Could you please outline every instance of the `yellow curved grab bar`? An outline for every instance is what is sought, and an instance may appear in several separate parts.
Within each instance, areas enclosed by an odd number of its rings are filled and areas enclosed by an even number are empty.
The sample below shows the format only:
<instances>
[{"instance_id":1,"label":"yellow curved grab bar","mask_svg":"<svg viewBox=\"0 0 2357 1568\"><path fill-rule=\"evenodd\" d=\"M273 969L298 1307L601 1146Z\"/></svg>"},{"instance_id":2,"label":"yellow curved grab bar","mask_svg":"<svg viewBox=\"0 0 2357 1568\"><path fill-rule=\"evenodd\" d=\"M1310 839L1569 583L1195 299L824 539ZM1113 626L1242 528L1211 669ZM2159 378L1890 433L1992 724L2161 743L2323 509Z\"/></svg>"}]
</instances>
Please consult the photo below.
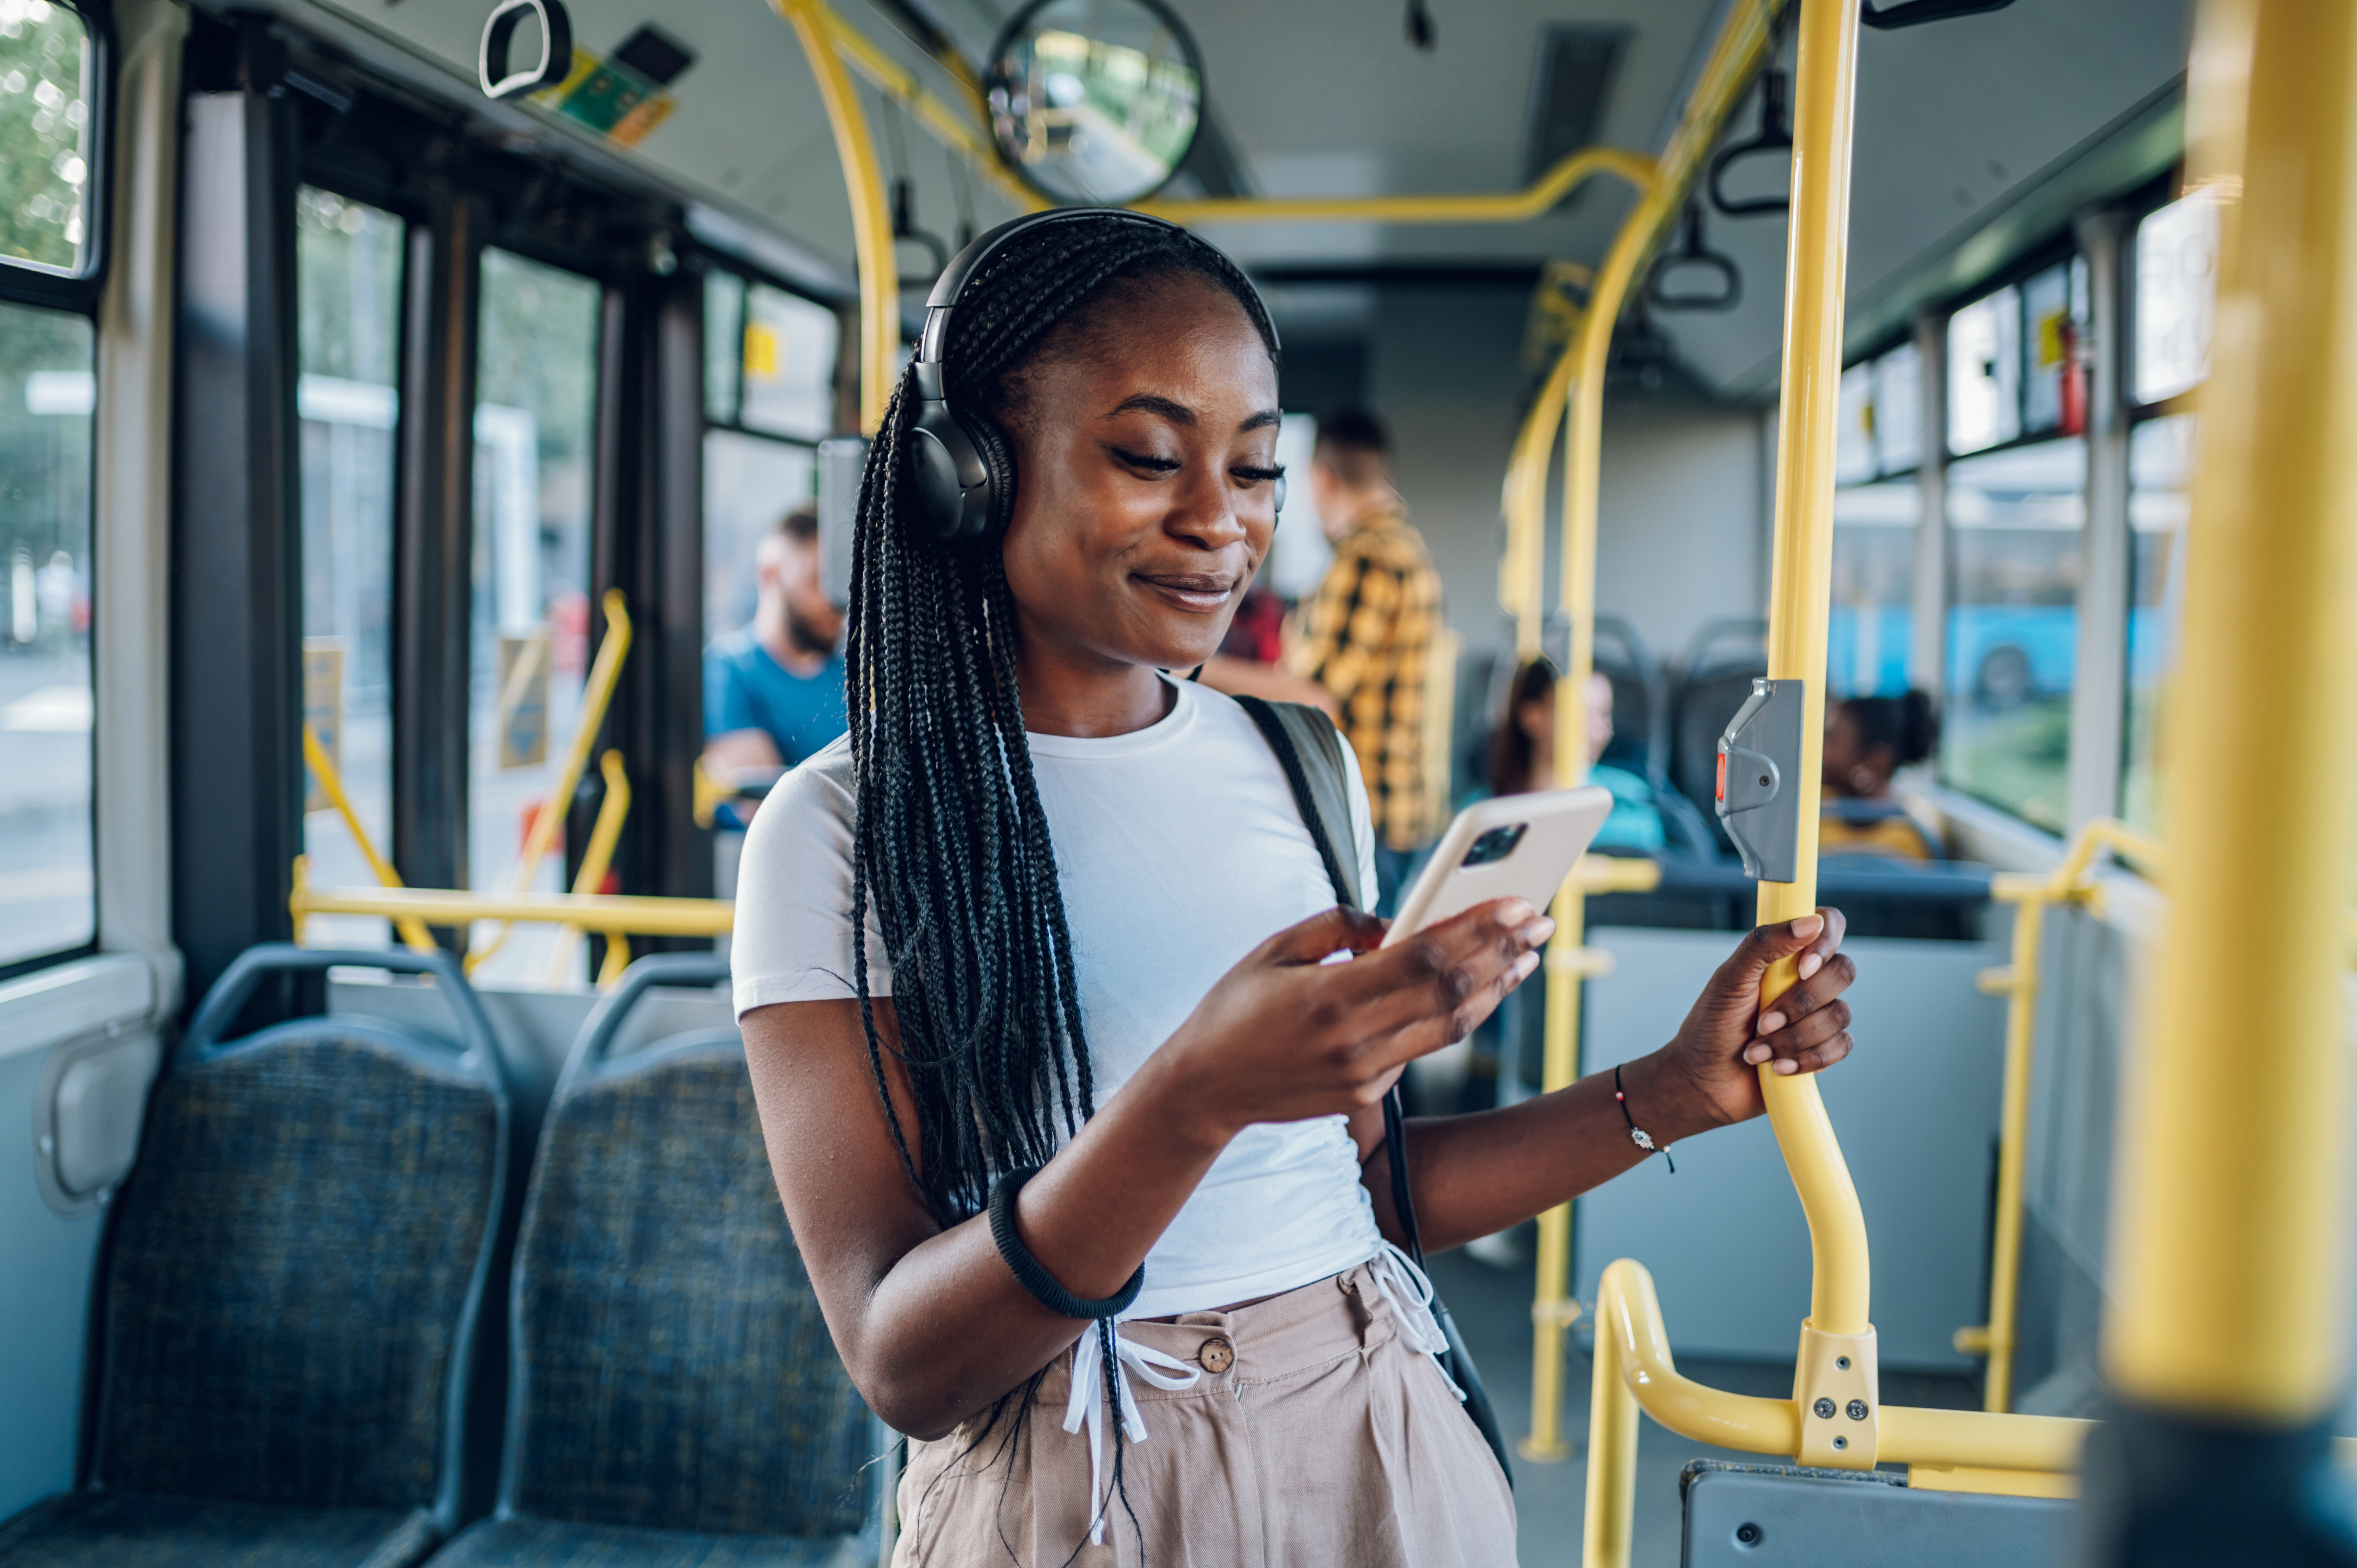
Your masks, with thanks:
<instances>
[{"instance_id":1,"label":"yellow curved grab bar","mask_svg":"<svg viewBox=\"0 0 2357 1568\"><path fill-rule=\"evenodd\" d=\"M861 300L858 393L860 429L872 436L879 427L890 393L900 336L899 276L891 221L875 148L862 108L844 64L840 45L847 29L820 0L771 0L772 6L793 28L815 80L835 143L851 209Z\"/></svg>"},{"instance_id":2,"label":"yellow curved grab bar","mask_svg":"<svg viewBox=\"0 0 2357 1568\"><path fill-rule=\"evenodd\" d=\"M581 712L556 780L534 818L521 857L511 879L511 887L519 892L526 888L556 840L609 708L634 632L624 594L618 588L608 588L600 602L608 624L585 684ZM483 948L468 950L461 963L468 976L503 947L510 934L504 929Z\"/></svg>"},{"instance_id":3,"label":"yellow curved grab bar","mask_svg":"<svg viewBox=\"0 0 2357 1568\"><path fill-rule=\"evenodd\" d=\"M381 886L398 888L404 884L397 872L380 854L358 817L344 789L339 770L320 742L314 726L307 721L302 725L302 742L307 763L333 809L337 811ZM426 927L414 919L399 921L397 929L405 945L418 953L437 950ZM299 909L294 917L294 939L299 945L303 940L303 922ZM297 856L297 888L307 871L307 856Z\"/></svg>"},{"instance_id":4,"label":"yellow curved grab bar","mask_svg":"<svg viewBox=\"0 0 2357 1568\"><path fill-rule=\"evenodd\" d=\"M1519 191L1497 193L1287 198L1220 198L1138 203L1135 209L1183 224L1275 220L1314 220L1446 223L1512 223L1534 220L1550 214L1577 186L1600 174L1613 174L1640 185L1652 177L1654 160L1642 154L1599 146L1578 149L1565 156L1532 184Z\"/></svg>"},{"instance_id":5,"label":"yellow curved grab bar","mask_svg":"<svg viewBox=\"0 0 2357 1568\"><path fill-rule=\"evenodd\" d=\"M2017 1331L2019 1254L2024 1200L2027 1131L2033 1077L2035 1036L2044 912L2052 902L2084 903L2097 896L2099 885L2093 880L2095 856L2104 850L2137 865L2157 881L2166 867L2163 848L2110 819L2097 819L2083 827L2061 861L2045 875L2000 875L1992 882L1993 898L2016 905L2010 964L1980 975L1981 990L2008 998L2001 1100L1998 1176L1991 1246L1989 1313L1986 1325L1958 1329L1953 1342L1960 1350L1987 1357L1983 1402L1987 1412L2005 1412L2012 1399L2012 1360Z\"/></svg>"},{"instance_id":6,"label":"yellow curved grab bar","mask_svg":"<svg viewBox=\"0 0 2357 1568\"><path fill-rule=\"evenodd\" d=\"M572 890L576 895L596 894L603 888L631 802L631 790L623 757L619 750L609 748L600 757L600 769L606 790ZM547 983L553 988L562 986L575 950L585 932L578 925L568 925L560 932L556 950L549 968ZM608 940L608 968L612 970L615 949L627 947L619 934Z\"/></svg>"},{"instance_id":7,"label":"yellow curved grab bar","mask_svg":"<svg viewBox=\"0 0 2357 1568\"><path fill-rule=\"evenodd\" d=\"M1583 1560L1586 1568L1627 1568L1632 1538L1638 1411L1681 1435L1725 1448L1769 1455L1792 1455L1801 1445L1802 1423L1798 1402L1733 1394L1695 1382L1677 1373L1651 1274L1634 1260L1621 1259L1606 1267L1599 1283ZM2091 1422L1886 1405L1879 1410L1879 1457L1931 1470L1986 1472L1972 1488L2049 1492L2036 1478L2073 1470Z\"/></svg>"}]
</instances>

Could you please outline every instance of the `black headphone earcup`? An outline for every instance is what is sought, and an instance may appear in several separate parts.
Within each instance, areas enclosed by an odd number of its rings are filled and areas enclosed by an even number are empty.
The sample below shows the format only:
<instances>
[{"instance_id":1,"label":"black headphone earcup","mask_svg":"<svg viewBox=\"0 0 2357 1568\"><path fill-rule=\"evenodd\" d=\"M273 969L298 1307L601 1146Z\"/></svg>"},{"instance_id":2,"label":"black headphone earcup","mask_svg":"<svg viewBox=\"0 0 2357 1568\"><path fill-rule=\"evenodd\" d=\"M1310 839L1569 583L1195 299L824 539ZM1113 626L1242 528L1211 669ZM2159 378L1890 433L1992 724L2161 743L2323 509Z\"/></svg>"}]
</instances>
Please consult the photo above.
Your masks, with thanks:
<instances>
[{"instance_id":1,"label":"black headphone earcup","mask_svg":"<svg viewBox=\"0 0 2357 1568\"><path fill-rule=\"evenodd\" d=\"M980 537L993 541L1003 537L1010 521L1016 488L1015 460L1012 444L999 426L986 415L959 412L957 417L982 461L985 476L985 516Z\"/></svg>"}]
</instances>

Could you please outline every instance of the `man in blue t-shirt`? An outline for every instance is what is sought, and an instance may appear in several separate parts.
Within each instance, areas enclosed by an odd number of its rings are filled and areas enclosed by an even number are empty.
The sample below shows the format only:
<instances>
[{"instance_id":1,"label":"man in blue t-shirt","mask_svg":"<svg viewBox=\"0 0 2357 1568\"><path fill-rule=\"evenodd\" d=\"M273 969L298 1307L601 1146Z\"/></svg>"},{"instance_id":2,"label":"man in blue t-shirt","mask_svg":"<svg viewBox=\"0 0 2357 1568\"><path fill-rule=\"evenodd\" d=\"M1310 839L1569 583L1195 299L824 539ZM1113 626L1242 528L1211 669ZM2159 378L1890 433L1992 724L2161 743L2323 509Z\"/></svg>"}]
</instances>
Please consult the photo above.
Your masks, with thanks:
<instances>
[{"instance_id":1,"label":"man in blue t-shirt","mask_svg":"<svg viewBox=\"0 0 2357 1568\"><path fill-rule=\"evenodd\" d=\"M838 649L845 616L823 590L816 510L806 506L787 515L758 548L756 615L749 624L716 638L705 655L705 770L725 787L765 783L829 745L846 731L844 661ZM750 801L738 808L749 818Z\"/></svg>"}]
</instances>

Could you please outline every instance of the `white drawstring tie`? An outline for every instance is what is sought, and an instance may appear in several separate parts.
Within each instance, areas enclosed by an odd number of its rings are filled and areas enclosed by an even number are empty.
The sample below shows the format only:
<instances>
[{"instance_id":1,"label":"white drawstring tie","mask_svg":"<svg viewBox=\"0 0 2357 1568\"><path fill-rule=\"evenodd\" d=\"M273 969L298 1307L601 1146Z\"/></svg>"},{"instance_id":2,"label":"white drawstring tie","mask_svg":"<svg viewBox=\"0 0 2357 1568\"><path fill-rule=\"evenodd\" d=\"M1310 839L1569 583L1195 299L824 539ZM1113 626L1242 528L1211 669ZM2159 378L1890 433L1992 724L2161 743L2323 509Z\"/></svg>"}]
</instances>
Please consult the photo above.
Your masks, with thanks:
<instances>
[{"instance_id":1,"label":"white drawstring tie","mask_svg":"<svg viewBox=\"0 0 2357 1568\"><path fill-rule=\"evenodd\" d=\"M1432 1283L1418 1264L1395 1245L1385 1240L1381 1251L1371 1260L1370 1274L1394 1313L1403 1337L1411 1348L1428 1355L1448 1388L1461 1403L1467 1397L1466 1391L1454 1380L1442 1359L1450 1347L1430 1307L1436 1294Z\"/></svg>"},{"instance_id":2,"label":"white drawstring tie","mask_svg":"<svg viewBox=\"0 0 2357 1568\"><path fill-rule=\"evenodd\" d=\"M1085 1333L1074 1347L1071 1391L1062 1429L1076 1434L1085 1423L1089 1443L1093 1514L1090 1537L1091 1545L1102 1545L1111 1501L1103 1475L1103 1428L1106 1403L1103 1388L1103 1357L1099 1333L1111 1332L1116 1357L1115 1397L1124 1430L1131 1442L1144 1442L1148 1434L1126 1375L1130 1369L1157 1388L1175 1391L1194 1388L1203 1375L1200 1369L1153 1348L1124 1339L1116 1326Z\"/></svg>"}]
</instances>

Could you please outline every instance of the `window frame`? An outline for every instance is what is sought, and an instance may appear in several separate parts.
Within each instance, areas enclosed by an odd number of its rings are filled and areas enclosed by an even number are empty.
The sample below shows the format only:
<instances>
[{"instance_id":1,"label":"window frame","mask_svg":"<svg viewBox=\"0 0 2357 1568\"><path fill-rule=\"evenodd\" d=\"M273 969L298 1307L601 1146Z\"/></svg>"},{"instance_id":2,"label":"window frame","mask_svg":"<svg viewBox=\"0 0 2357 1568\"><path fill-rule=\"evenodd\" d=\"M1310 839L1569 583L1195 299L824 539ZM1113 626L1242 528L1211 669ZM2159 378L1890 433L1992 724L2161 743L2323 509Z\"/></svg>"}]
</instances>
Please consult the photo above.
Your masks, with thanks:
<instances>
[{"instance_id":1,"label":"window frame","mask_svg":"<svg viewBox=\"0 0 2357 1568\"><path fill-rule=\"evenodd\" d=\"M1943 300L1927 315L1938 322L1943 375L1948 369L1947 340L1950 323L1957 314L2010 288L2018 293L2029 279L2083 257L2083 251L2072 231L2067 227L2026 250L2007 265L1980 280L1972 290ZM1935 444L1943 466L2087 433L2071 431L2061 424L2031 434L2022 421L2028 378L2029 335L2027 319L2021 322L2018 349L2023 360L2018 368L2015 397L2018 434L2004 440L1961 453L1953 447L1950 424L1952 411L1943 405ZM2093 410L2089 408L2086 424L2093 424ZM1934 444L1927 432L1927 450Z\"/></svg>"},{"instance_id":2,"label":"window frame","mask_svg":"<svg viewBox=\"0 0 2357 1568\"><path fill-rule=\"evenodd\" d=\"M113 114L118 54L110 7L92 0L48 0L49 4L72 13L82 24L89 40L89 62L86 73L88 152L83 218L88 237L81 267L71 274L55 272L0 256L0 300L78 312L95 319L111 252Z\"/></svg>"},{"instance_id":3,"label":"window frame","mask_svg":"<svg viewBox=\"0 0 2357 1568\"><path fill-rule=\"evenodd\" d=\"M88 179L84 221L90 237L81 270L69 275L0 259L0 304L79 316L90 322L94 386L102 369L100 306L110 247L112 113L115 52L111 18L105 7L81 0L50 0L77 16L91 40L87 74ZM100 639L95 631L103 608L97 593L100 539L93 514L89 547L91 584L90 658L91 673L92 723L90 736L91 787L86 807L89 815L92 875L91 935L81 943L0 961L0 982L98 955L103 921L97 870L101 849L97 750ZM93 513L102 456L94 411L89 456Z\"/></svg>"}]
</instances>

